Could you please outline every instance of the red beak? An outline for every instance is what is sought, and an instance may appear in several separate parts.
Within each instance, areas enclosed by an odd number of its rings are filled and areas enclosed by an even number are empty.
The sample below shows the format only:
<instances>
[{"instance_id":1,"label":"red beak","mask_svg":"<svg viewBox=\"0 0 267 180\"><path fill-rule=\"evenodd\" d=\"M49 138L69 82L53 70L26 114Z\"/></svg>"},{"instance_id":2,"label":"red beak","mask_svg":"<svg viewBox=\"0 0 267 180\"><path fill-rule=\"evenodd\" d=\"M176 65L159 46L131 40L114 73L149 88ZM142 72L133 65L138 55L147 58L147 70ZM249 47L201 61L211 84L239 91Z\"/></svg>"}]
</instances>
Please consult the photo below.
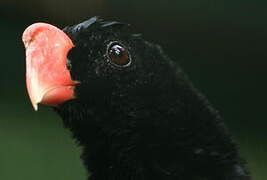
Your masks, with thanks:
<instances>
[{"instance_id":1,"label":"red beak","mask_svg":"<svg viewBox=\"0 0 267 180\"><path fill-rule=\"evenodd\" d=\"M67 68L67 55L69 50L74 46L70 38L61 30L56 27L49 24L43 23L37 23L28 27L24 32L22 37L26 50L26 79L27 89L33 106L36 111L38 107L38 103L47 104L47 105L56 106L66 101L74 98L74 86L78 83L71 79L70 73Z\"/></svg>"}]
</instances>

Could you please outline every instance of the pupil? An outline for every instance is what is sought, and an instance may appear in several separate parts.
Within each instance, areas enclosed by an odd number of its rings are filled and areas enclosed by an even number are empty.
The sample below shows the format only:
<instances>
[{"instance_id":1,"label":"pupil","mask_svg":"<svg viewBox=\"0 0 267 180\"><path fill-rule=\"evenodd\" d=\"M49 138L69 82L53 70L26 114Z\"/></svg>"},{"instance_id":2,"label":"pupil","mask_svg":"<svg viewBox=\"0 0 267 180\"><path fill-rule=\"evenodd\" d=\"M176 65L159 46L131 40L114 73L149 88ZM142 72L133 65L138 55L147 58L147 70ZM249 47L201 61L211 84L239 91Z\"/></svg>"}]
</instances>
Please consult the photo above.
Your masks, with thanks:
<instances>
[{"instance_id":1,"label":"pupil","mask_svg":"<svg viewBox=\"0 0 267 180\"><path fill-rule=\"evenodd\" d=\"M122 51L124 50L121 46L117 45L115 45L111 48L111 52L110 53L112 57L113 55L113 58L118 58L122 56Z\"/></svg>"}]
</instances>

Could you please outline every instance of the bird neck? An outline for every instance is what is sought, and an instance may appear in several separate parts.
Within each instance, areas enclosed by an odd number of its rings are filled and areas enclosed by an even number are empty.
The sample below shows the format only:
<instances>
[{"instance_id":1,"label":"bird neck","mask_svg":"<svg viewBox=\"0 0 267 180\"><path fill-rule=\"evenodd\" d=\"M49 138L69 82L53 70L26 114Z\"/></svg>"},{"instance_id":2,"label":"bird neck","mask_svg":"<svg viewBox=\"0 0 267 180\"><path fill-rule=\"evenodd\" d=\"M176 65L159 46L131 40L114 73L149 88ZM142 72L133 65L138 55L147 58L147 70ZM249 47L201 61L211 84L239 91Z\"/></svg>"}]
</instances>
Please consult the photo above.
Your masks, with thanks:
<instances>
[{"instance_id":1,"label":"bird neck","mask_svg":"<svg viewBox=\"0 0 267 180\"><path fill-rule=\"evenodd\" d=\"M73 136L82 148L82 153L81 157L87 170L90 175L90 180L112 179L111 177L118 180L124 179L129 179L134 173L136 177L136 173L138 166L135 161L136 154L132 151L135 143L135 135L128 131L127 133L127 129L131 129L131 127L126 127L128 123L118 125L120 120L110 116L107 109L103 108L107 111L100 111L95 107L93 108L86 105L74 102L76 104L64 104L59 108L55 108L55 110L61 117L65 126L71 131Z\"/></svg>"},{"instance_id":2,"label":"bird neck","mask_svg":"<svg viewBox=\"0 0 267 180\"><path fill-rule=\"evenodd\" d=\"M74 137L83 148L82 158L90 176L90 180L112 179L121 180L130 179L137 180L145 180L149 179L158 180L171 180L175 179L192 180L198 179L213 180L244 180L248 178L247 173L239 156L235 145L222 124L221 119L217 112L208 104L202 96L198 95L194 92L186 92L181 98L169 96L159 97L156 101L161 101L165 106L158 106L159 102L144 104L140 101L127 107L121 106L111 109L107 106L99 106L96 104L92 107L75 101L73 102L64 104L56 110L62 118L66 127L70 129ZM132 109L127 111L125 109Z\"/></svg>"}]
</instances>

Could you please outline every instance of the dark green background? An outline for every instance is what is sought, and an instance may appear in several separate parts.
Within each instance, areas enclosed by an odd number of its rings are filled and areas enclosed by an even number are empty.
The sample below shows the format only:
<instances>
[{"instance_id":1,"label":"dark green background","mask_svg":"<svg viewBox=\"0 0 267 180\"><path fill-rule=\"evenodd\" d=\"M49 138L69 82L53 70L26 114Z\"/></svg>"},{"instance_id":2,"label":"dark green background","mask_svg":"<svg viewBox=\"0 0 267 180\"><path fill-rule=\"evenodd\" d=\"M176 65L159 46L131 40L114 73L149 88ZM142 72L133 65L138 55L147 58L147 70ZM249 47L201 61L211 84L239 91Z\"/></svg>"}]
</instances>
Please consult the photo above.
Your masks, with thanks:
<instances>
[{"instance_id":1,"label":"dark green background","mask_svg":"<svg viewBox=\"0 0 267 180\"><path fill-rule=\"evenodd\" d=\"M0 98L0 180L45 180L49 179L66 180L74 180L85 179L86 174L79 159L79 149L71 138L69 131L63 128L60 118L49 108L42 106L37 113L33 111L25 87L25 65L24 50L21 40L21 35L24 29L33 22L44 21L63 27L68 24L74 24L95 15L111 20L119 20L130 23L134 31L142 33L147 40L160 44L168 55L174 60L180 63L198 88L205 93L215 107L219 109L235 139L239 144L242 155L247 160L254 180L262 180L267 179L266 165L267 157L267 136L266 93L267 87L266 83L267 51L267 3L257 0L253 1L243 0L200 0L140 0L130 1L123 0L109 1L105 0L79 1L61 0L33 1L0 0L0 7Z\"/></svg>"}]
</instances>

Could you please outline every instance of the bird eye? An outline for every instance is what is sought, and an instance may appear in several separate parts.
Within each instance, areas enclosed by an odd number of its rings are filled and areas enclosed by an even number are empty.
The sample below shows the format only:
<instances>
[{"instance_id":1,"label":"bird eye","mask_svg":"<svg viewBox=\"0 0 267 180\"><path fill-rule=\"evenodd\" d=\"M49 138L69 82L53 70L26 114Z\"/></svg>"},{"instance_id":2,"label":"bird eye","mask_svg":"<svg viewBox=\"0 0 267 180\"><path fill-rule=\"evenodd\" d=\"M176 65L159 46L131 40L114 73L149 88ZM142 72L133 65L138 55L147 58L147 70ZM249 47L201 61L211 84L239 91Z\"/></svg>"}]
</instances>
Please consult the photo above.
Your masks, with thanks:
<instances>
[{"instance_id":1,"label":"bird eye","mask_svg":"<svg viewBox=\"0 0 267 180\"><path fill-rule=\"evenodd\" d=\"M107 53L110 60L113 64L121 66L126 66L130 65L131 62L130 59L128 51L121 45L117 43L115 43L111 44L108 48L108 49Z\"/></svg>"}]
</instances>

